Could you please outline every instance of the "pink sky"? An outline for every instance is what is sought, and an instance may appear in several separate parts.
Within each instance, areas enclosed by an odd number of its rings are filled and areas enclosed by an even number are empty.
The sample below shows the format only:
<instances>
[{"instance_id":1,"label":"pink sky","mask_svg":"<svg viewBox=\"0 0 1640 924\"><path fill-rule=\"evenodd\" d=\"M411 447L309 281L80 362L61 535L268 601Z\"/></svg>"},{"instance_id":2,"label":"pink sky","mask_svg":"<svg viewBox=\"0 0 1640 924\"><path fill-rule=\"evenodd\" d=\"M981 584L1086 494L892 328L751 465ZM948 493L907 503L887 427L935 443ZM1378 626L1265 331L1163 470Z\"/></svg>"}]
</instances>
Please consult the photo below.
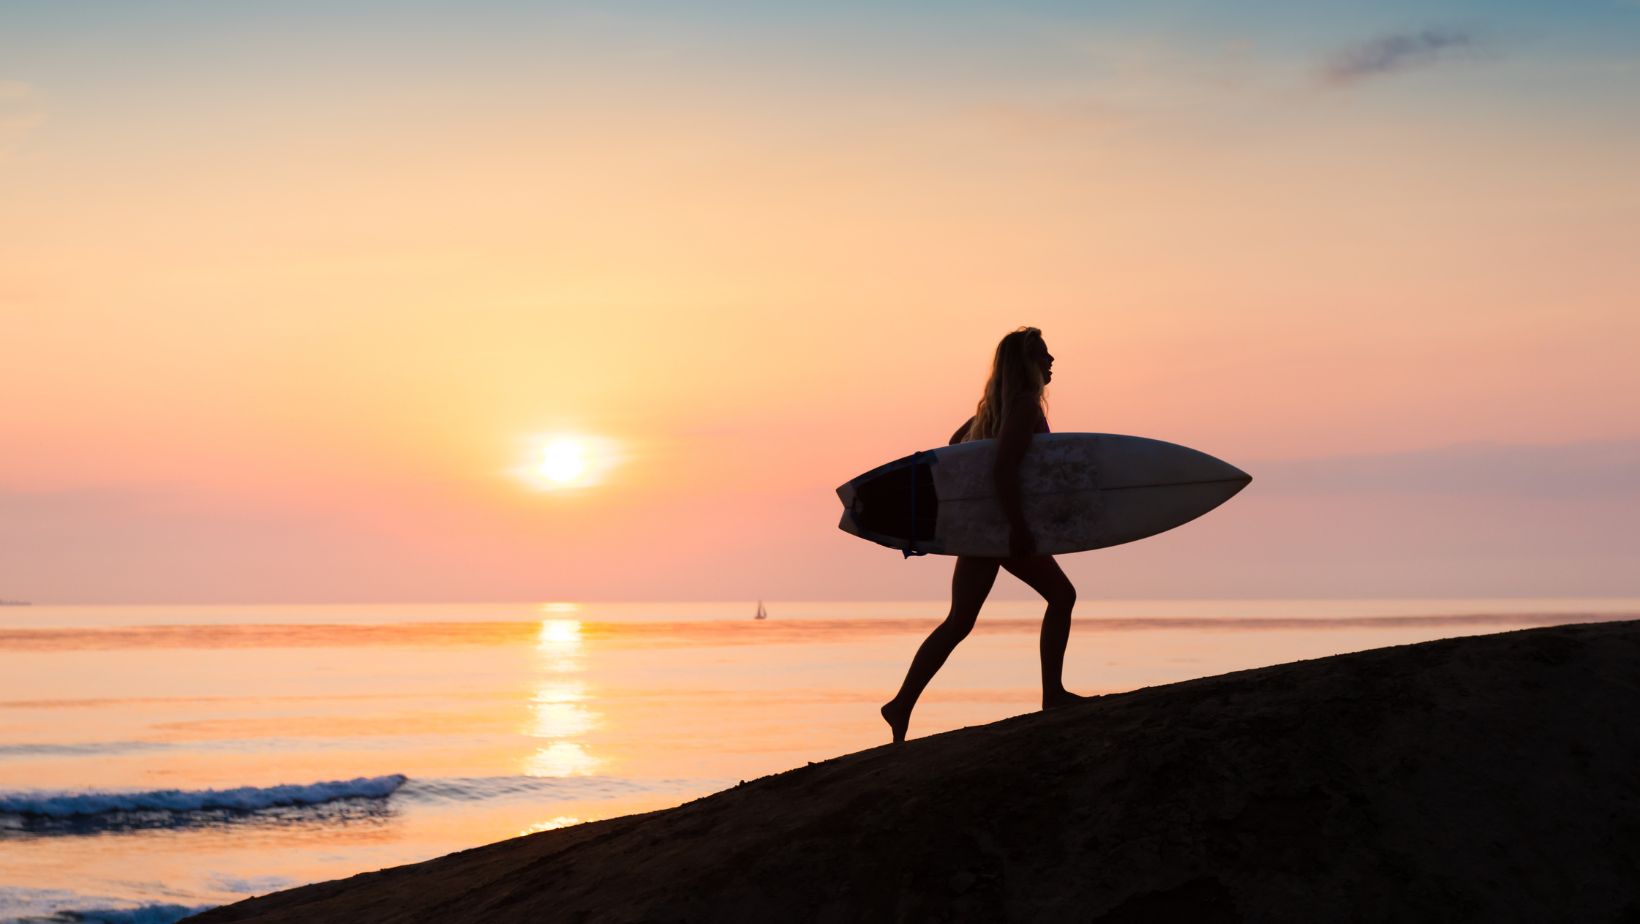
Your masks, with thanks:
<instances>
[{"instance_id":1,"label":"pink sky","mask_svg":"<svg viewBox=\"0 0 1640 924\"><path fill-rule=\"evenodd\" d=\"M441 80L414 66L409 32L346 58L348 31L294 64L277 53L286 37L175 35L146 53L176 55L173 69L84 65L40 51L0 80L0 596L56 603L737 598L873 599L940 596L949 563L900 557L837 531L834 486L877 463L940 443L972 410L995 339L1022 322L1042 327L1058 359L1049 413L1055 429L1134 433L1185 443L1244 467L1256 483L1224 508L1169 535L1066 560L1085 596L1608 595L1640 593L1640 424L1637 125L1552 43L1341 82L1316 76L1358 37L1311 37L1268 56L1138 26L1077 43L1050 29L1009 33L1010 46L1052 63L1000 75L884 70L873 85L834 71L839 60L888 66L842 38L791 61L741 35L717 45L603 24L594 36L610 54L537 62L518 48ZM511 475L543 434L604 436L626 456L602 483L570 494L535 491Z\"/></svg>"}]
</instances>

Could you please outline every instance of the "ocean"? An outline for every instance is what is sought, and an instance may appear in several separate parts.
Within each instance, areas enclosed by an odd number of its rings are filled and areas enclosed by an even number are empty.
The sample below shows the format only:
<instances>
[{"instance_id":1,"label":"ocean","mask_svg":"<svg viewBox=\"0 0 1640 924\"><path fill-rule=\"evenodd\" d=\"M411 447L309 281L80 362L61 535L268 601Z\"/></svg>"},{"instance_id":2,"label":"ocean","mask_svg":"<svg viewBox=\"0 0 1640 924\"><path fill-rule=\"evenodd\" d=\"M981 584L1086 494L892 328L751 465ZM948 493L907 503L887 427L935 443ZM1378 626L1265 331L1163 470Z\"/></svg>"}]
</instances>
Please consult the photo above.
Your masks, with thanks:
<instances>
[{"instance_id":1,"label":"ocean","mask_svg":"<svg viewBox=\"0 0 1640 924\"><path fill-rule=\"evenodd\" d=\"M944 613L943 602L767 602L768 620L754 620L756 600L720 603L538 603L469 605L0 607L0 920L168 923L196 910L287 887L425 859L516 835L676 805L748 779L888 742L876 707L894 693L916 646ZM1368 648L1552 624L1640 618L1640 599L1093 600L1079 602L1066 663L1066 684L1077 693L1100 694ZM929 689L912 720L911 738L1018 715L1037 707L1037 602L994 600Z\"/></svg>"}]
</instances>

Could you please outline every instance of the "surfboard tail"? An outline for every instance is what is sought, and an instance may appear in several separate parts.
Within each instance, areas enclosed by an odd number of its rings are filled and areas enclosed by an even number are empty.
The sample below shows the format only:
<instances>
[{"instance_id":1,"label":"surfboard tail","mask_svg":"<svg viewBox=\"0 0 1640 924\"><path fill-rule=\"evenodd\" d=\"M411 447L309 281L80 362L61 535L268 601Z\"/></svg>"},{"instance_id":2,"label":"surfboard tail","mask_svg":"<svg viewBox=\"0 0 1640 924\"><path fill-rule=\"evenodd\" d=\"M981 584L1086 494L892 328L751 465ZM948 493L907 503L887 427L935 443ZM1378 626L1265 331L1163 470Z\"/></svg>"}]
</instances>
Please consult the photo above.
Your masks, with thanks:
<instances>
[{"instance_id":1,"label":"surfboard tail","mask_svg":"<svg viewBox=\"0 0 1640 924\"><path fill-rule=\"evenodd\" d=\"M836 492L843 506L843 512L839 525L840 529L850 534L863 537L858 521L855 515L855 504L857 493L854 483L850 482L837 488Z\"/></svg>"},{"instance_id":2,"label":"surfboard tail","mask_svg":"<svg viewBox=\"0 0 1640 924\"><path fill-rule=\"evenodd\" d=\"M938 553L944 548L936 541L939 497L935 488L932 470L936 461L932 453L917 453L876 468L839 487L836 491L844 509L839 525L841 530L879 544L911 554Z\"/></svg>"}]
</instances>

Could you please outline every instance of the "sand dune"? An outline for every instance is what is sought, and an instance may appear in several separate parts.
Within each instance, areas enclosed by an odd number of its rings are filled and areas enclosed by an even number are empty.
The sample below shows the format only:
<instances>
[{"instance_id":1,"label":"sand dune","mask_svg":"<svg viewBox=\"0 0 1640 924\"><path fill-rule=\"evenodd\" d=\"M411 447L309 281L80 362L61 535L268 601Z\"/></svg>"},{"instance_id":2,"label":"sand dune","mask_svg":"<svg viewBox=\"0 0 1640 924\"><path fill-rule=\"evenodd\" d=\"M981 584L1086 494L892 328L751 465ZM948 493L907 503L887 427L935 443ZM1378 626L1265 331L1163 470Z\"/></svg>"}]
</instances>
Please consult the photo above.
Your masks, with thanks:
<instances>
[{"instance_id":1,"label":"sand dune","mask_svg":"<svg viewBox=\"0 0 1640 924\"><path fill-rule=\"evenodd\" d=\"M413 865L277 893L208 912L190 921L379 922L1017 920L1128 922L1187 921L1640 920L1640 621L1538 629L1398 647L1248 671L1112 696L1078 706L866 751L758 780L673 809L532 835Z\"/></svg>"}]
</instances>

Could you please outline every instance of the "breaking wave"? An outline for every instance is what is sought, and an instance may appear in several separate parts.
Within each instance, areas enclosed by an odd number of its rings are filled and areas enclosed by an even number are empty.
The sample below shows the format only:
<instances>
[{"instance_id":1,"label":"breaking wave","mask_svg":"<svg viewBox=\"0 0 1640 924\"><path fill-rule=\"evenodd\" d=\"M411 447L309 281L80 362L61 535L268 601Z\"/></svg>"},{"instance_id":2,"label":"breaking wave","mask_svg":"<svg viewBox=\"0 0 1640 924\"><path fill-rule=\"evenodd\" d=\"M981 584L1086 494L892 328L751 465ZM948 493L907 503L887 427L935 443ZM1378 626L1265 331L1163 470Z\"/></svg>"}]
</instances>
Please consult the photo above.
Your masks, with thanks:
<instances>
[{"instance_id":1,"label":"breaking wave","mask_svg":"<svg viewBox=\"0 0 1640 924\"><path fill-rule=\"evenodd\" d=\"M214 907L210 905L189 906L177 904L149 904L131 908L111 908L59 911L48 917L27 919L45 924L114 924L171 924Z\"/></svg>"},{"instance_id":2,"label":"breaking wave","mask_svg":"<svg viewBox=\"0 0 1640 924\"><path fill-rule=\"evenodd\" d=\"M0 793L0 813L31 818L70 819L117 813L139 813L146 812L183 813L211 811L250 812L272 808L316 805L346 799L385 799L409 780L402 773L383 776L303 784L194 790L157 790L144 792L30 793Z\"/></svg>"}]
</instances>

